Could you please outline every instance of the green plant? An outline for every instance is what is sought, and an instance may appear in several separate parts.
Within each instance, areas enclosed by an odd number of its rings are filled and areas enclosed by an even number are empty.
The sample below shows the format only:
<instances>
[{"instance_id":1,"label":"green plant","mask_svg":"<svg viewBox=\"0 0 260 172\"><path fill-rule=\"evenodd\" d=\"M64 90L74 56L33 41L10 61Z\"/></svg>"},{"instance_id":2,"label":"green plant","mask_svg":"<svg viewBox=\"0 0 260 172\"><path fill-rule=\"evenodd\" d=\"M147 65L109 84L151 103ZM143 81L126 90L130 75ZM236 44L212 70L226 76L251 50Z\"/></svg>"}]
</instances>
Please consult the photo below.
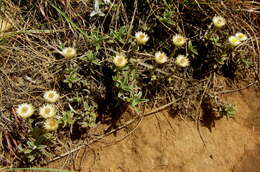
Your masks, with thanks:
<instances>
[{"instance_id":1,"label":"green plant","mask_svg":"<svg viewBox=\"0 0 260 172\"><path fill-rule=\"evenodd\" d=\"M220 42L219 43L220 39L218 35L215 36L210 38L211 42L212 40L213 45L217 46L218 47L222 47L223 46Z\"/></svg>"},{"instance_id":2,"label":"green plant","mask_svg":"<svg viewBox=\"0 0 260 172\"><path fill-rule=\"evenodd\" d=\"M236 110L235 105L232 104L228 104L228 106L227 104L224 110L224 114L227 118L231 118L234 117L235 113L236 115L237 109Z\"/></svg>"},{"instance_id":3,"label":"green plant","mask_svg":"<svg viewBox=\"0 0 260 172\"><path fill-rule=\"evenodd\" d=\"M97 105L90 105L86 103L84 103L84 113L82 115L82 121L81 119L82 123L81 121L80 124L82 127L95 127L96 125L96 118L97 116L96 111Z\"/></svg>"},{"instance_id":4,"label":"green plant","mask_svg":"<svg viewBox=\"0 0 260 172\"><path fill-rule=\"evenodd\" d=\"M110 32L110 37L108 41L110 43L119 43L124 44L126 43L126 39L128 28L125 26L120 27L118 30L115 30L111 29Z\"/></svg>"},{"instance_id":5,"label":"green plant","mask_svg":"<svg viewBox=\"0 0 260 172\"><path fill-rule=\"evenodd\" d=\"M90 62L96 65L101 65L101 63L99 59L97 59L97 52L94 52L90 50L88 50L83 56L82 55L80 59L86 62Z\"/></svg>"},{"instance_id":6,"label":"green plant","mask_svg":"<svg viewBox=\"0 0 260 172\"><path fill-rule=\"evenodd\" d=\"M69 88L72 88L73 84L79 84L80 79L81 81L81 76L79 75L78 70L77 68L68 68L66 69L65 80L64 78L63 82L68 84Z\"/></svg>"},{"instance_id":7,"label":"green plant","mask_svg":"<svg viewBox=\"0 0 260 172\"><path fill-rule=\"evenodd\" d=\"M140 88L137 84L137 80L138 74L137 76L136 70L129 71L127 70L120 70L122 71L118 71L116 75L113 78L113 79L115 83L115 87L118 89L117 94L118 97L121 101L130 103L134 108L137 108L137 104L138 105L143 102L145 102L148 100L142 98L142 92Z\"/></svg>"},{"instance_id":8,"label":"green plant","mask_svg":"<svg viewBox=\"0 0 260 172\"><path fill-rule=\"evenodd\" d=\"M106 40L108 37L107 35L103 35L102 32L99 31L98 28L94 30L90 33L89 38L91 42L91 43L95 48L96 52L97 50L98 52L101 47L102 45L102 42Z\"/></svg>"},{"instance_id":9,"label":"green plant","mask_svg":"<svg viewBox=\"0 0 260 172\"><path fill-rule=\"evenodd\" d=\"M162 16L158 17L160 16L157 17L159 20L160 21L169 25L174 25L177 23L172 19L175 13L171 9L167 9L163 12Z\"/></svg>"},{"instance_id":10,"label":"green plant","mask_svg":"<svg viewBox=\"0 0 260 172\"><path fill-rule=\"evenodd\" d=\"M73 125L73 124L75 121L74 117L74 113L71 111L67 111L63 113L63 117L61 118L61 122L64 124L63 127L69 126Z\"/></svg>"},{"instance_id":11,"label":"green plant","mask_svg":"<svg viewBox=\"0 0 260 172\"><path fill-rule=\"evenodd\" d=\"M18 148L20 151L24 153L25 158L29 160L29 162L33 162L34 160L39 158L39 157L43 155L47 155L48 157L49 153L46 150L47 146L48 147L47 145L42 145L44 144L39 143L39 140L35 141L28 141L26 142L26 146L24 147L21 146L23 145L19 145Z\"/></svg>"},{"instance_id":12,"label":"green plant","mask_svg":"<svg viewBox=\"0 0 260 172\"><path fill-rule=\"evenodd\" d=\"M191 41L188 41L188 49L190 53L191 57L195 58L198 54L199 56L197 49L196 50L196 46L193 45Z\"/></svg>"}]
</instances>

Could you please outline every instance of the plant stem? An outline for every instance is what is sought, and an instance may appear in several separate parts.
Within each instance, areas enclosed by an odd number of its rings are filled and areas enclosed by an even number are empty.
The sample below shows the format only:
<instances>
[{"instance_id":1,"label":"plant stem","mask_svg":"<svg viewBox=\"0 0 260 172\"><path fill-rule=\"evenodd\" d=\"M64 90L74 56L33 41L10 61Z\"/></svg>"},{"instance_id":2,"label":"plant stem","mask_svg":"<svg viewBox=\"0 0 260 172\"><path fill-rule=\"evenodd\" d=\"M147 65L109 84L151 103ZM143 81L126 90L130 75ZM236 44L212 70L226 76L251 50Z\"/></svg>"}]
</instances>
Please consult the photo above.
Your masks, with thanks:
<instances>
[{"instance_id":1,"label":"plant stem","mask_svg":"<svg viewBox=\"0 0 260 172\"><path fill-rule=\"evenodd\" d=\"M207 35L206 34L206 39L208 39L209 40L212 36L215 32L216 34L216 31L219 29L215 27L214 27L212 31Z\"/></svg>"},{"instance_id":2,"label":"plant stem","mask_svg":"<svg viewBox=\"0 0 260 172\"><path fill-rule=\"evenodd\" d=\"M171 54L170 53L170 57L173 57L175 55L177 48L177 46L175 46Z\"/></svg>"}]
</instances>

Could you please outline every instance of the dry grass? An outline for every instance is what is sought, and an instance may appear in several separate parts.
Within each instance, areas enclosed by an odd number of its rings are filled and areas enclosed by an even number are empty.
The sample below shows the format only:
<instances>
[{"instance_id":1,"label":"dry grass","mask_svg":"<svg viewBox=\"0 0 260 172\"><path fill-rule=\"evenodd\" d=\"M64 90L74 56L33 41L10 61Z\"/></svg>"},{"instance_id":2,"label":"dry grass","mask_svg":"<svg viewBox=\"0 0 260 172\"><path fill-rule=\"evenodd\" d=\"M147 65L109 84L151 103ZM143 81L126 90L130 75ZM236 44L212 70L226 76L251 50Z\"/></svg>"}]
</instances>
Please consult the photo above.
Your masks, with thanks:
<instances>
[{"instance_id":1,"label":"dry grass","mask_svg":"<svg viewBox=\"0 0 260 172\"><path fill-rule=\"evenodd\" d=\"M223 3L208 1L154 1L150 0L130 1L112 1L110 5L101 4L100 8L105 16L98 16L90 17L94 7L94 1L35 1L31 0L26 2L5 0L0 2L0 115L0 149L1 153L0 164L10 166L28 166L39 163L46 155L55 156L54 151L58 146L60 151L66 143L72 143L72 139L82 139L91 137L87 134L76 133L75 131L89 131L91 127L83 127L83 123L90 126L94 123L113 122L119 119L122 112L134 101L140 100L137 94L142 93L141 99L149 99L148 104L157 105L170 102L176 99L182 100L170 106L173 115L182 114L196 120L202 118L198 113L198 101L211 110L216 108L220 112L224 111L225 106L215 92L223 91L221 86L214 83L218 76L225 76L234 85L241 81L254 82L259 76L259 30L257 14L259 13L259 3L254 1L227 1ZM44 104L43 92L52 89L57 90L63 97L57 104L61 124L58 131L53 133L47 133L41 129L42 125L42 120L37 113L29 120L24 120L17 116L15 109L17 105L27 102L32 103L37 108ZM227 37L238 32L246 33L249 39L245 42L228 53L228 59L222 64L216 60L225 51L223 46L217 47L210 41L204 39L205 34L210 32L211 20L214 15L220 15L226 18L228 23L223 30L216 33L219 37L219 42L226 42ZM177 33L184 35L189 39L197 50L197 54L192 53L188 46L177 50L177 53L188 54L192 65L184 69L175 67L175 57L171 57L167 64L159 66L153 61L153 55L160 50L170 55L174 47L171 40L172 36ZM122 70L117 70L111 61L117 52L124 52L129 59L128 67ZM144 31L151 37L147 45L136 47L134 39L134 33L140 30ZM71 59L65 59L58 52L63 47L75 47L78 52L78 57ZM63 117L67 112L74 113L73 124L67 125ZM30 153L25 153L25 149L32 149L27 141L40 145L47 145L43 148L35 149ZM130 91L126 91L116 85L117 81L121 81L128 78L126 85L130 87ZM36 140L41 135L43 140ZM36 159L30 161L30 156ZM71 82L71 86L64 81ZM92 120L93 115L98 118ZM8 156L6 160L2 158Z\"/></svg>"}]
</instances>

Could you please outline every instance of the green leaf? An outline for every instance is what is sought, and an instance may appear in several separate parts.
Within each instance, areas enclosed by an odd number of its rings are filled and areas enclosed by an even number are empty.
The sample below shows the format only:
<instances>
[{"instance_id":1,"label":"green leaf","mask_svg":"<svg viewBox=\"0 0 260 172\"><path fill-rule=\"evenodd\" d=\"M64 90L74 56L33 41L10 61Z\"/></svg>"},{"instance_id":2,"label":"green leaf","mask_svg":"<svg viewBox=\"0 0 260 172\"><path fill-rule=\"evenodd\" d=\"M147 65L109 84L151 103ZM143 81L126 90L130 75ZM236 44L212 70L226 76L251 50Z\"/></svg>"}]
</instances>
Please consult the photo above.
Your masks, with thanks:
<instances>
[{"instance_id":1,"label":"green leaf","mask_svg":"<svg viewBox=\"0 0 260 172\"><path fill-rule=\"evenodd\" d=\"M26 149L22 151L26 154L32 153L30 152L34 151L31 149Z\"/></svg>"},{"instance_id":2,"label":"green leaf","mask_svg":"<svg viewBox=\"0 0 260 172\"><path fill-rule=\"evenodd\" d=\"M175 25L176 23L176 22L172 20L174 13L174 12L167 9L167 10L164 11L162 16L160 17L157 16L157 17L161 22L171 25Z\"/></svg>"},{"instance_id":3,"label":"green leaf","mask_svg":"<svg viewBox=\"0 0 260 172\"><path fill-rule=\"evenodd\" d=\"M74 114L74 113L70 111L68 111L64 113L62 119L61 119L64 124L64 126L68 125L72 125L74 122L74 118L73 120Z\"/></svg>"},{"instance_id":4,"label":"green leaf","mask_svg":"<svg viewBox=\"0 0 260 172\"><path fill-rule=\"evenodd\" d=\"M89 37L86 33L86 32L81 29L78 25L74 23L72 19L66 15L63 11L61 11L58 7L51 3L51 5L60 15L64 17L67 22L73 26L73 28L74 28L80 32L84 37L89 38Z\"/></svg>"},{"instance_id":5,"label":"green leaf","mask_svg":"<svg viewBox=\"0 0 260 172\"><path fill-rule=\"evenodd\" d=\"M34 161L36 157L34 156L36 155L30 155L26 157L28 158L30 162Z\"/></svg>"},{"instance_id":6,"label":"green leaf","mask_svg":"<svg viewBox=\"0 0 260 172\"><path fill-rule=\"evenodd\" d=\"M194 57L196 55L198 55L198 52L195 46L193 46L191 41L189 41L188 44L188 50L193 54L190 54Z\"/></svg>"},{"instance_id":7,"label":"green leaf","mask_svg":"<svg viewBox=\"0 0 260 172\"><path fill-rule=\"evenodd\" d=\"M118 42L124 44L126 43L126 39L127 33L128 30L126 26L123 26L118 29L120 30L111 30L110 33L110 37L112 37L112 39L110 39L110 43L113 43Z\"/></svg>"}]
</instances>

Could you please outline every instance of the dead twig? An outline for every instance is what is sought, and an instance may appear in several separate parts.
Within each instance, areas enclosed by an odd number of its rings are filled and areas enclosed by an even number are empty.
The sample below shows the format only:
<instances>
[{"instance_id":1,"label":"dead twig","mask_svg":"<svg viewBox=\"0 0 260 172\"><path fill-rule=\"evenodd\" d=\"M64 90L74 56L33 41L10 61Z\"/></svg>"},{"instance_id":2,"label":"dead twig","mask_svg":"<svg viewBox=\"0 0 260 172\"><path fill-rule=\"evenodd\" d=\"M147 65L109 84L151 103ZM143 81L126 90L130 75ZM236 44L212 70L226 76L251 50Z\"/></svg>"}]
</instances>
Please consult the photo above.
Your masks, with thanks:
<instances>
[{"instance_id":1,"label":"dead twig","mask_svg":"<svg viewBox=\"0 0 260 172\"><path fill-rule=\"evenodd\" d=\"M243 90L249 88L250 86L254 86L253 85L258 83L260 81L256 81L256 82L251 83L248 85L242 88L240 88L232 90L225 90L214 93L216 94L224 94L231 93Z\"/></svg>"},{"instance_id":2,"label":"dead twig","mask_svg":"<svg viewBox=\"0 0 260 172\"><path fill-rule=\"evenodd\" d=\"M199 126L200 122L199 124L200 118L200 109L202 102L207 90L208 90L208 87L212 76L209 76L208 81L206 84L205 88L202 94L198 105L196 111L197 119L196 121L197 125L197 129L200 137L202 141L205 148L207 149L206 144L202 136L200 129L200 124Z\"/></svg>"},{"instance_id":3,"label":"dead twig","mask_svg":"<svg viewBox=\"0 0 260 172\"><path fill-rule=\"evenodd\" d=\"M163 110L177 102L181 100L182 99L177 99L175 100L174 100L171 102L162 106L160 106L160 107L153 110L144 114L144 117L146 117L158 112Z\"/></svg>"}]
</instances>

